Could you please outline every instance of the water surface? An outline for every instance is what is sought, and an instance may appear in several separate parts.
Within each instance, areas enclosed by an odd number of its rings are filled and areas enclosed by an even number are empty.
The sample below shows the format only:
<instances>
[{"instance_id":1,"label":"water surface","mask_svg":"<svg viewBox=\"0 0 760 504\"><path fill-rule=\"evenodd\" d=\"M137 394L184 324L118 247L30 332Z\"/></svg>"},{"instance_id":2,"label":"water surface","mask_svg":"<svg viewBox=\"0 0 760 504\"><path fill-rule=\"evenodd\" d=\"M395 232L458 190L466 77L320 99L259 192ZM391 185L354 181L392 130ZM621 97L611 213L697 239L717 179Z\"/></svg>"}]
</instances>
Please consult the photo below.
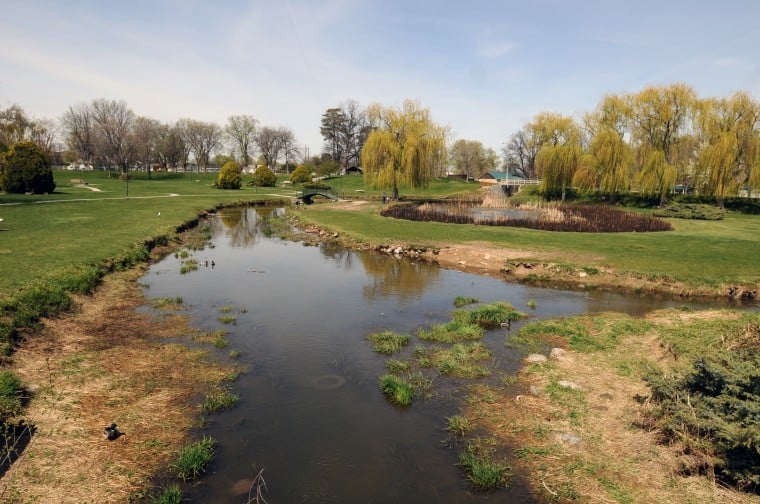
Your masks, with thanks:
<instances>
[{"instance_id":1,"label":"water surface","mask_svg":"<svg viewBox=\"0 0 760 504\"><path fill-rule=\"evenodd\" d=\"M374 353L364 338L373 332L386 329L412 334L418 327L448 320L455 296L475 297L482 302L507 301L536 318L615 310L638 315L674 303L602 293L585 293L533 288L496 279L443 269L433 265L369 253L313 247L266 237L266 216L270 209L229 209L210 219L213 247L193 254L202 263L198 271L180 275L180 258L169 257L151 267L145 278L149 297L183 297L196 326L206 330L229 329L230 348L213 351L220 360L228 360L229 349L238 350L249 369L232 386L242 399L237 407L212 417L204 433L218 440L217 453L209 472L198 485L184 489L193 502L245 502L252 477L263 467L269 503L290 502L531 502L518 473L509 489L498 493L473 493L458 466L458 449L446 447L445 417L457 413L467 393L462 384L473 381L433 378L438 396L403 409L387 403L378 386L378 377L385 373L385 359ZM494 379L518 371L523 355L504 346L510 332L503 329L487 332L484 342L494 353ZM224 325L218 320L222 307L233 307L237 325ZM533 299L539 307L533 311L525 307ZM401 358L409 357L411 348Z\"/></svg>"}]
</instances>

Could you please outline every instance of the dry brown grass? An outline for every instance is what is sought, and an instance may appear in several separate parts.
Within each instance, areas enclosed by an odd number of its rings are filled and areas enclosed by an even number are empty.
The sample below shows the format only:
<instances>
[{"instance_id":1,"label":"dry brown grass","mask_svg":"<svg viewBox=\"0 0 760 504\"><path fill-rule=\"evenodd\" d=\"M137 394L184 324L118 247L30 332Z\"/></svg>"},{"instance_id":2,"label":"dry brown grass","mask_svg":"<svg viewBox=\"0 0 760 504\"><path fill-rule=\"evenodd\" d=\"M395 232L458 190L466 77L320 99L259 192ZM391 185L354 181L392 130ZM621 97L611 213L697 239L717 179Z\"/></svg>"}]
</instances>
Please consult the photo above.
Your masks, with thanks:
<instances>
[{"instance_id":1,"label":"dry brown grass","mask_svg":"<svg viewBox=\"0 0 760 504\"><path fill-rule=\"evenodd\" d=\"M702 476L685 477L680 474L684 460L677 448L659 444L656 435L638 426L647 405L636 400L648 396L648 389L640 378L621 376L619 363L650 360L662 368L676 365L672 356L660 344L655 330L643 338L625 340L614 352L589 354L570 352L562 359L524 368L519 379L524 391L519 396L501 389L476 389L472 394L467 415L504 445L514 447L516 472L525 474L538 500L549 502L712 503L759 503L760 496L746 494L719 487L710 478ZM558 380L570 380L581 387L580 392L568 391L556 385ZM580 444L571 444L557 437L565 432L581 438ZM675 314L653 316L675 324ZM709 317L720 315L684 313L682 317ZM532 386L535 394L528 392Z\"/></svg>"},{"instance_id":2,"label":"dry brown grass","mask_svg":"<svg viewBox=\"0 0 760 504\"><path fill-rule=\"evenodd\" d=\"M226 377L230 370L206 361L204 352L169 342L164 338L193 334L186 317L175 315L159 318L134 311L144 300L136 283L139 271L110 275L94 296L79 299L80 312L45 322L45 330L26 341L14 356L14 370L33 393L25 418L38 429L31 443L0 481L0 502L127 502L131 496L150 485L150 479L167 467L171 457L186 440L198 412L198 396ZM126 435L110 442L104 439L103 428L114 421Z\"/></svg>"}]
</instances>

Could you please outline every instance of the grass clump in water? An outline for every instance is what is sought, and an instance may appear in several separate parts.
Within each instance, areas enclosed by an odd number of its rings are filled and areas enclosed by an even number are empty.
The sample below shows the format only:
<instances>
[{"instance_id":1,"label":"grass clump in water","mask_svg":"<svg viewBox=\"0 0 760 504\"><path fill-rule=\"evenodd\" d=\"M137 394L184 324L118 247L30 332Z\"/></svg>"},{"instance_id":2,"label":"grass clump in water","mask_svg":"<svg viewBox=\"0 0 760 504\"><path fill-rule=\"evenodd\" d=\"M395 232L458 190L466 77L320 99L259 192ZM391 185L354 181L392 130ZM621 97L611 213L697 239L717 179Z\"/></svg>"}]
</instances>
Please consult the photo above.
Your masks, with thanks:
<instances>
[{"instance_id":1,"label":"grass clump in water","mask_svg":"<svg viewBox=\"0 0 760 504\"><path fill-rule=\"evenodd\" d=\"M455 312L454 317L455 320L461 317L465 318L470 324L474 324L487 329L497 327L501 324L520 319L525 315L515 310L511 304L504 302L496 302L480 306L472 310L468 311Z\"/></svg>"},{"instance_id":2,"label":"grass clump in water","mask_svg":"<svg viewBox=\"0 0 760 504\"><path fill-rule=\"evenodd\" d=\"M404 372L408 372L411 368L411 364L407 362L402 361L395 359L387 359L385 366L389 373L395 374L399 374Z\"/></svg>"},{"instance_id":3,"label":"grass clump in water","mask_svg":"<svg viewBox=\"0 0 760 504\"><path fill-rule=\"evenodd\" d=\"M183 496L180 485L174 484L167 487L162 488L159 492L148 499L148 504L181 504Z\"/></svg>"},{"instance_id":4,"label":"grass clump in water","mask_svg":"<svg viewBox=\"0 0 760 504\"><path fill-rule=\"evenodd\" d=\"M369 336L366 338L371 344L374 350L380 354L391 355L398 352L410 343L410 336L400 334L390 331L383 331Z\"/></svg>"},{"instance_id":5,"label":"grass clump in water","mask_svg":"<svg viewBox=\"0 0 760 504\"><path fill-rule=\"evenodd\" d=\"M476 362L490 358L492 354L482 343L477 342L469 344L458 343L449 348L427 348L421 347L415 350L415 355L421 367L436 367L441 375L455 376L463 378L478 378L490 375L490 370L483 366L477 365Z\"/></svg>"},{"instance_id":6,"label":"grass clump in water","mask_svg":"<svg viewBox=\"0 0 760 504\"><path fill-rule=\"evenodd\" d=\"M454 299L453 303L456 308L461 308L467 305L476 304L480 301L478 299L471 297L458 296Z\"/></svg>"},{"instance_id":7,"label":"grass clump in water","mask_svg":"<svg viewBox=\"0 0 760 504\"><path fill-rule=\"evenodd\" d=\"M393 403L403 406L407 406L411 404L414 397L414 388L412 384L404 378L391 374L387 374L380 377L380 385L383 392Z\"/></svg>"},{"instance_id":8,"label":"grass clump in water","mask_svg":"<svg viewBox=\"0 0 760 504\"><path fill-rule=\"evenodd\" d=\"M511 469L505 462L495 460L494 457L493 440L484 439L478 438L469 443L468 447L459 455L460 463L474 487L479 490L489 490L508 486L511 475Z\"/></svg>"},{"instance_id":9,"label":"grass clump in water","mask_svg":"<svg viewBox=\"0 0 760 504\"><path fill-rule=\"evenodd\" d=\"M163 310L177 309L181 308L184 302L183 298L180 296L175 297L163 297L155 298L151 300L152 306L157 309L165 309Z\"/></svg>"},{"instance_id":10,"label":"grass clump in water","mask_svg":"<svg viewBox=\"0 0 760 504\"><path fill-rule=\"evenodd\" d=\"M466 417L462 415L455 415L446 418L447 424L446 429L453 434L459 436L464 436L472 427L470 420Z\"/></svg>"},{"instance_id":11,"label":"grass clump in water","mask_svg":"<svg viewBox=\"0 0 760 504\"><path fill-rule=\"evenodd\" d=\"M222 388L206 396L206 398L202 406L202 411L208 413L221 411L221 410L235 406L239 400L239 396L233 393L229 390L225 388Z\"/></svg>"},{"instance_id":12,"label":"grass clump in water","mask_svg":"<svg viewBox=\"0 0 760 504\"><path fill-rule=\"evenodd\" d=\"M215 439L205 436L202 440L188 444L181 449L176 459L173 463L171 467L178 478L187 481L195 480L207 470L208 465L213 457L214 451Z\"/></svg>"},{"instance_id":13,"label":"grass clump in water","mask_svg":"<svg viewBox=\"0 0 760 504\"><path fill-rule=\"evenodd\" d=\"M218 317L217 316L217 320L222 323L226 325L236 325L238 319L234 316L228 315L223 315Z\"/></svg>"},{"instance_id":14,"label":"grass clump in water","mask_svg":"<svg viewBox=\"0 0 760 504\"><path fill-rule=\"evenodd\" d=\"M451 343L462 341L467 341L478 340L482 338L484 333L482 327L470 323L461 316L447 323L434 325L427 329L421 329L417 331L417 335L421 340L428 341Z\"/></svg>"}]
</instances>

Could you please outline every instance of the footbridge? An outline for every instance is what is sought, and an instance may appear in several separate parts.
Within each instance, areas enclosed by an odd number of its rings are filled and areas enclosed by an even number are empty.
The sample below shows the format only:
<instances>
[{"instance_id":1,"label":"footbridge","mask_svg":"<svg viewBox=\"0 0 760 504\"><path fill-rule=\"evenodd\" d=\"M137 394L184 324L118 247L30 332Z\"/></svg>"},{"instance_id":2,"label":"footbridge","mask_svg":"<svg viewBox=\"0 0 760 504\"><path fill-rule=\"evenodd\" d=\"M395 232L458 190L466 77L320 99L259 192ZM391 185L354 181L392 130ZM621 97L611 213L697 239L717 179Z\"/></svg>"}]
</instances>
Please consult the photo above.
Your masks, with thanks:
<instances>
[{"instance_id":1,"label":"footbridge","mask_svg":"<svg viewBox=\"0 0 760 504\"><path fill-rule=\"evenodd\" d=\"M306 188L302 190L300 195L296 197L296 200L301 201L307 204L311 204L314 197L318 196L335 201L339 201L340 199L336 192L331 188Z\"/></svg>"}]
</instances>

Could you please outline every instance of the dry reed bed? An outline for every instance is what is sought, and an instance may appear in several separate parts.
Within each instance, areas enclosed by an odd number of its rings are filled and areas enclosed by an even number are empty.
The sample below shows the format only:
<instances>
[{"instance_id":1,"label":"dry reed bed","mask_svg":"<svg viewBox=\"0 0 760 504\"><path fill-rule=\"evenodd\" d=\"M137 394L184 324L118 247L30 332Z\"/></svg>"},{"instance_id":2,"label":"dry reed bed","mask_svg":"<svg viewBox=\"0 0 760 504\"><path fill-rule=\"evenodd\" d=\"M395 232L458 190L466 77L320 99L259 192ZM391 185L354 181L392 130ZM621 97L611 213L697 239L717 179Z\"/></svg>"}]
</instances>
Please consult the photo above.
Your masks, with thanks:
<instances>
[{"instance_id":1,"label":"dry reed bed","mask_svg":"<svg viewBox=\"0 0 760 504\"><path fill-rule=\"evenodd\" d=\"M605 232L652 232L673 230L671 224L664 220L653 216L623 211L606 206L566 205L567 204L526 207L521 205L520 210L527 210L535 213L536 218L513 218L506 216L501 217L479 218L472 216L469 212L473 205L467 201L463 203L442 203L417 205L413 203L394 205L380 212L382 216L417 221L426 221L461 224L472 224L496 226L507 226L549 231L600 233Z\"/></svg>"}]
</instances>

